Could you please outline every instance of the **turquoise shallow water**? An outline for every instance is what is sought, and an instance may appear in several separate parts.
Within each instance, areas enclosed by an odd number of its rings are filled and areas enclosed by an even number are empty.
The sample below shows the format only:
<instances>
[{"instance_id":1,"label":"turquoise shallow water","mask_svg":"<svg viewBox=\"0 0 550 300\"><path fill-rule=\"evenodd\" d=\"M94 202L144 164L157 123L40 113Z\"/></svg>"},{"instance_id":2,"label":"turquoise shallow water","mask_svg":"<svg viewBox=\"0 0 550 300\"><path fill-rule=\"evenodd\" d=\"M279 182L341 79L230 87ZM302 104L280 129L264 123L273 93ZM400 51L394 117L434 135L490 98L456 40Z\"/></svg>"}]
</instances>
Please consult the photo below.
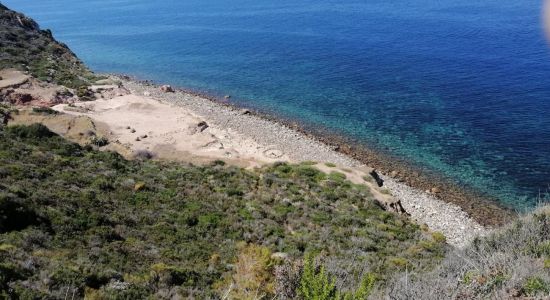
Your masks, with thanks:
<instances>
[{"instance_id":1,"label":"turquoise shallow water","mask_svg":"<svg viewBox=\"0 0 550 300\"><path fill-rule=\"evenodd\" d=\"M405 1L286 1L204 0L174 1L116 0L73 1L63 0L35 1L8 0L3 3L36 19L43 27L52 29L56 37L65 42L95 71L123 73L220 95L230 94L235 103L320 126L406 159L428 169L448 176L466 186L498 198L513 209L534 206L538 194L550 186L550 52L540 23L541 5L539 1L525 0Z\"/></svg>"}]
</instances>

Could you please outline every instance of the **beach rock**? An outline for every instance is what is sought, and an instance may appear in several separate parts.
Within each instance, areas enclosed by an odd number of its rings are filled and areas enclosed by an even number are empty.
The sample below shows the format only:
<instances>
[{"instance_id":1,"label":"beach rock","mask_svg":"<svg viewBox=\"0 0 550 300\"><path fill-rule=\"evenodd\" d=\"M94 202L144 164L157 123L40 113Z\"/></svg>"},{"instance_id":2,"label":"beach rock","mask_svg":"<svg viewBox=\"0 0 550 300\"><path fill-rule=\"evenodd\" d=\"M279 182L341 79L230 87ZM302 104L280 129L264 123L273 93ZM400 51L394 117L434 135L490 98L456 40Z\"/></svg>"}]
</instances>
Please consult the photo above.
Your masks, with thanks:
<instances>
[{"instance_id":1,"label":"beach rock","mask_svg":"<svg viewBox=\"0 0 550 300\"><path fill-rule=\"evenodd\" d=\"M198 123L197 126L200 132L202 132L208 128L210 126L204 121L202 121Z\"/></svg>"},{"instance_id":2,"label":"beach rock","mask_svg":"<svg viewBox=\"0 0 550 300\"><path fill-rule=\"evenodd\" d=\"M145 189L146 185L144 182L139 182L134 185L134 190L136 191L140 191L144 189Z\"/></svg>"},{"instance_id":3,"label":"beach rock","mask_svg":"<svg viewBox=\"0 0 550 300\"><path fill-rule=\"evenodd\" d=\"M225 94L224 99L229 99L232 97L230 95L226 95Z\"/></svg>"},{"instance_id":4,"label":"beach rock","mask_svg":"<svg viewBox=\"0 0 550 300\"><path fill-rule=\"evenodd\" d=\"M146 135L141 135L140 138L143 139L147 138L149 136L145 134Z\"/></svg>"},{"instance_id":5,"label":"beach rock","mask_svg":"<svg viewBox=\"0 0 550 300\"><path fill-rule=\"evenodd\" d=\"M388 197L390 198L379 199L375 199L376 203L382 208L387 211L396 213L398 214L402 214L409 215L402 206L401 201L392 197Z\"/></svg>"},{"instance_id":6,"label":"beach rock","mask_svg":"<svg viewBox=\"0 0 550 300\"><path fill-rule=\"evenodd\" d=\"M96 93L100 93L104 91L107 91L116 89L119 87L116 85L93 85L89 88L92 92Z\"/></svg>"},{"instance_id":7,"label":"beach rock","mask_svg":"<svg viewBox=\"0 0 550 300\"><path fill-rule=\"evenodd\" d=\"M16 105L23 105L28 103L34 100L39 100L34 98L31 94L23 93L12 93L7 97L8 102L9 102Z\"/></svg>"},{"instance_id":8,"label":"beach rock","mask_svg":"<svg viewBox=\"0 0 550 300\"><path fill-rule=\"evenodd\" d=\"M243 109L239 112L243 115L247 115L251 114L251 111L247 109Z\"/></svg>"},{"instance_id":9,"label":"beach rock","mask_svg":"<svg viewBox=\"0 0 550 300\"><path fill-rule=\"evenodd\" d=\"M379 175L376 170L373 170L368 174L373 177L379 187L382 187L384 182L384 181Z\"/></svg>"},{"instance_id":10,"label":"beach rock","mask_svg":"<svg viewBox=\"0 0 550 300\"><path fill-rule=\"evenodd\" d=\"M137 131L135 129L131 129L130 131L131 133L135 133Z\"/></svg>"},{"instance_id":11,"label":"beach rock","mask_svg":"<svg viewBox=\"0 0 550 300\"><path fill-rule=\"evenodd\" d=\"M142 94L146 97L150 97L151 95L151 93L147 91L146 91Z\"/></svg>"},{"instance_id":12,"label":"beach rock","mask_svg":"<svg viewBox=\"0 0 550 300\"><path fill-rule=\"evenodd\" d=\"M160 89L161 89L162 92L169 93L173 93L174 91L174 89L169 85L162 85Z\"/></svg>"},{"instance_id":13,"label":"beach rock","mask_svg":"<svg viewBox=\"0 0 550 300\"><path fill-rule=\"evenodd\" d=\"M436 194L440 193L442 191L437 187L433 187L430 191L431 193Z\"/></svg>"},{"instance_id":14,"label":"beach rock","mask_svg":"<svg viewBox=\"0 0 550 300\"><path fill-rule=\"evenodd\" d=\"M155 154L147 150L136 150L133 155L135 159L145 160L149 160L154 158L155 156Z\"/></svg>"},{"instance_id":15,"label":"beach rock","mask_svg":"<svg viewBox=\"0 0 550 300\"><path fill-rule=\"evenodd\" d=\"M263 152L264 156L271 159L276 159L281 158L284 154L281 150L275 149L268 149Z\"/></svg>"}]
</instances>

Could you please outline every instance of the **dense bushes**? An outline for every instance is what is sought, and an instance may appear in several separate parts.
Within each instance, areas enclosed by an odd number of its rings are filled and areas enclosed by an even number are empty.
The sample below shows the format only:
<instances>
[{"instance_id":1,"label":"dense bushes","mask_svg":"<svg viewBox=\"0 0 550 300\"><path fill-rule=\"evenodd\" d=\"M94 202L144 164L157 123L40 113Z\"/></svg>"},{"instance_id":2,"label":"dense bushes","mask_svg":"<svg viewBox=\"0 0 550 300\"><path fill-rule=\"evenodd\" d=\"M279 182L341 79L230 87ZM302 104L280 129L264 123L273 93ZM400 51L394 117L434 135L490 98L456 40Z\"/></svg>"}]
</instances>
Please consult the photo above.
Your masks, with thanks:
<instances>
[{"instance_id":1,"label":"dense bushes","mask_svg":"<svg viewBox=\"0 0 550 300\"><path fill-rule=\"evenodd\" d=\"M462 250L456 250L449 254L439 267L432 272L424 273L413 272L407 276L403 275L388 288L388 296L392 299L502 299L534 297L531 299L550 299L550 207L546 206L541 208L529 215L517 220L505 228L498 230L488 237L475 240L470 246Z\"/></svg>"},{"instance_id":2,"label":"dense bushes","mask_svg":"<svg viewBox=\"0 0 550 300\"><path fill-rule=\"evenodd\" d=\"M8 127L5 131L12 137L27 139L39 139L53 137L55 134L52 132L45 126L41 124L36 123L29 126L24 126L20 125Z\"/></svg>"},{"instance_id":3,"label":"dense bushes","mask_svg":"<svg viewBox=\"0 0 550 300\"><path fill-rule=\"evenodd\" d=\"M305 252L318 252L316 262L337 285L339 293L356 292L366 274L376 274L377 286L383 286L393 273L404 268L424 270L444 255L445 245L406 219L381 210L371 199L368 188L352 184L340 175L327 175L308 165L275 164L251 172L217 162L209 166L191 166L147 160L127 161L115 153L98 151L67 142L40 125L11 127L0 131L0 195L2 226L0 237L0 267L6 270L0 278L6 297L44 297L63 298L66 293L89 297L142 298L152 294L156 298L169 298L177 293L183 297L220 298L226 294L235 299L254 294L272 298L283 284L289 295L296 295L301 278L301 262ZM292 264L291 272L277 274L277 269ZM13 210L23 215L17 222L13 220Z\"/></svg>"},{"instance_id":4,"label":"dense bushes","mask_svg":"<svg viewBox=\"0 0 550 300\"><path fill-rule=\"evenodd\" d=\"M0 103L0 129L4 127L12 117L12 113L16 112L16 110L7 105Z\"/></svg>"}]
</instances>

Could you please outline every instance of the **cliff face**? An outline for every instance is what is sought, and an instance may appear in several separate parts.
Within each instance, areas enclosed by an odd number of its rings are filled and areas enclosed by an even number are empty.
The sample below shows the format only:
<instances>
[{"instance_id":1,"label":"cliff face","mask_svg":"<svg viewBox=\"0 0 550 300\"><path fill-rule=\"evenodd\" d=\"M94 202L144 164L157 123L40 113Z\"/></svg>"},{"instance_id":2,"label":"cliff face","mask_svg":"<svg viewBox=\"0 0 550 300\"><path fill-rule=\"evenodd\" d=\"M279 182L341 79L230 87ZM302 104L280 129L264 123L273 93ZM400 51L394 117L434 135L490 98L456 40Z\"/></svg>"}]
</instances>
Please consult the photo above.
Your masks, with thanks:
<instances>
[{"instance_id":1,"label":"cliff face","mask_svg":"<svg viewBox=\"0 0 550 300\"><path fill-rule=\"evenodd\" d=\"M0 3L0 69L13 68L24 71L28 71L35 77L41 80L66 86L72 88L76 88L89 85L89 81L93 78L93 75L77 57L66 45L55 40L50 30L42 30L38 24L30 18L20 13L11 10Z\"/></svg>"}]
</instances>

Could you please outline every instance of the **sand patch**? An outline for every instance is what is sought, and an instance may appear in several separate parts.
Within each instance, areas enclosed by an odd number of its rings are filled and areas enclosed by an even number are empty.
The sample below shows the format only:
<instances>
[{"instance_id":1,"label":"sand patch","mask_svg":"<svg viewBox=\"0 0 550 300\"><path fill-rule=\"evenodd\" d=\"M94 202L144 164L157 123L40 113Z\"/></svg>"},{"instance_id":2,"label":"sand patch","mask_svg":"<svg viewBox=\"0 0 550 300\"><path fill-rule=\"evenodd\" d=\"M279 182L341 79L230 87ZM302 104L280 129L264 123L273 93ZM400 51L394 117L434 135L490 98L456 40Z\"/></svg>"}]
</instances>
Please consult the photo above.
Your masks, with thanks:
<instances>
[{"instance_id":1,"label":"sand patch","mask_svg":"<svg viewBox=\"0 0 550 300\"><path fill-rule=\"evenodd\" d=\"M124 145L131 151L147 150L153 152L158 158L171 159L194 162L202 162L220 159L232 161L241 166L253 166L288 159L287 155L280 149L267 148L260 145L251 139L225 128L211 124L208 119L203 118L184 108L163 103L147 97L132 95L127 95L107 100L99 100L81 103L77 103L72 107L64 104L55 106L52 109L75 116L84 116L105 124L109 127L111 139L115 140Z\"/></svg>"}]
</instances>

